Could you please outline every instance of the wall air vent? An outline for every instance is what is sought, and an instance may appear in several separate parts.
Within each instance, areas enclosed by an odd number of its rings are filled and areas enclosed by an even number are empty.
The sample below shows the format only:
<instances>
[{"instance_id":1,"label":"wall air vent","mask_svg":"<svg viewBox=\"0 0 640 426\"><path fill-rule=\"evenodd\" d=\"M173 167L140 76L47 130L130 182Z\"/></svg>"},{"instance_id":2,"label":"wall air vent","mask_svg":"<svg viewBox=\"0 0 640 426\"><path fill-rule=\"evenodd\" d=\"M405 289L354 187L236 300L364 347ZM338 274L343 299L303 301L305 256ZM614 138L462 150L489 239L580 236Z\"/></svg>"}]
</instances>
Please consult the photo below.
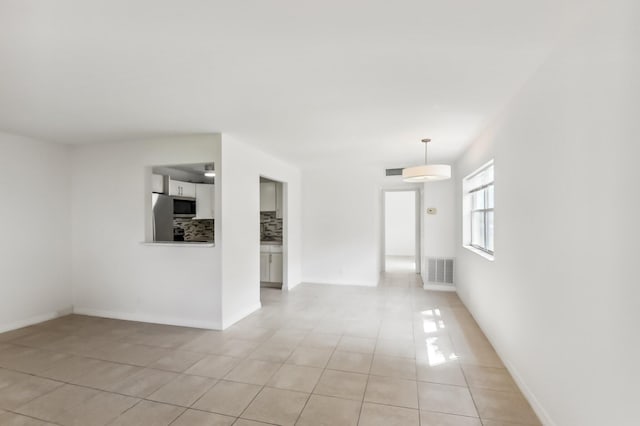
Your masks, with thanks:
<instances>
[{"instance_id":1,"label":"wall air vent","mask_svg":"<svg viewBox=\"0 0 640 426\"><path fill-rule=\"evenodd\" d=\"M428 271L427 275L429 283L430 282L448 284L454 284L453 277L454 259L437 258L427 258L427 265Z\"/></svg>"},{"instance_id":2,"label":"wall air vent","mask_svg":"<svg viewBox=\"0 0 640 426\"><path fill-rule=\"evenodd\" d=\"M386 169L386 176L401 176L402 174L403 168L395 168L391 169Z\"/></svg>"}]
</instances>

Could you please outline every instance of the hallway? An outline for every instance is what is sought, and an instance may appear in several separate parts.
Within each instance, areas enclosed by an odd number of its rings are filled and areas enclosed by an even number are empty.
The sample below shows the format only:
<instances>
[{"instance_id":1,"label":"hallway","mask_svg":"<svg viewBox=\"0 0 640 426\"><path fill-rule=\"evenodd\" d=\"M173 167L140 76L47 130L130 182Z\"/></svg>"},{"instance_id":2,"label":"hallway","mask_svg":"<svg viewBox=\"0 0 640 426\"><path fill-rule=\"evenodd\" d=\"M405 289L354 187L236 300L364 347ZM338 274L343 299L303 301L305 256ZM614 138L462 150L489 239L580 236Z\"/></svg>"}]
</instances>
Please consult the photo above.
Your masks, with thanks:
<instances>
[{"instance_id":1,"label":"hallway","mask_svg":"<svg viewBox=\"0 0 640 426\"><path fill-rule=\"evenodd\" d=\"M223 332L209 331L72 315L0 336L0 424L43 424L126 425L311 425L503 426L520 424L537 425L538 421L481 331L455 294L423 291L418 274L391 273L383 275L379 288L372 288L302 284L290 292L262 289L263 309Z\"/></svg>"},{"instance_id":2,"label":"hallway","mask_svg":"<svg viewBox=\"0 0 640 426\"><path fill-rule=\"evenodd\" d=\"M416 267L415 256L385 256L385 268L386 272L402 272L406 273L410 272L415 273Z\"/></svg>"}]
</instances>

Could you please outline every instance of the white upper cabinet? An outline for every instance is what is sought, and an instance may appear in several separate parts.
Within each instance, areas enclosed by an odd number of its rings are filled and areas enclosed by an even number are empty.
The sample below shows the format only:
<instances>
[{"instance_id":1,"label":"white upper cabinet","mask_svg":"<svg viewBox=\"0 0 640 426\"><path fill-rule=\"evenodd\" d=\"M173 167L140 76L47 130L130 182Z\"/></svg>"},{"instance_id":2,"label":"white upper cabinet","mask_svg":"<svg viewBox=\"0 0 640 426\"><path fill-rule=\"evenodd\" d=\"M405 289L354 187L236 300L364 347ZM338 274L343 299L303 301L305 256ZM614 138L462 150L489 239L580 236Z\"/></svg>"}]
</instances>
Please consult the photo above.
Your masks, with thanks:
<instances>
[{"instance_id":1,"label":"white upper cabinet","mask_svg":"<svg viewBox=\"0 0 640 426\"><path fill-rule=\"evenodd\" d=\"M172 196L178 196L180 192L179 185L178 187L179 182L171 179L169 181L169 195Z\"/></svg>"},{"instance_id":2,"label":"white upper cabinet","mask_svg":"<svg viewBox=\"0 0 640 426\"><path fill-rule=\"evenodd\" d=\"M155 193L164 193L164 178L162 175L156 174L152 174L152 192Z\"/></svg>"},{"instance_id":3,"label":"white upper cabinet","mask_svg":"<svg viewBox=\"0 0 640 426\"><path fill-rule=\"evenodd\" d=\"M212 184L195 184L196 192L196 215L195 219L214 219L214 204L215 186Z\"/></svg>"},{"instance_id":4,"label":"white upper cabinet","mask_svg":"<svg viewBox=\"0 0 640 426\"><path fill-rule=\"evenodd\" d=\"M267 212L276 211L276 184L272 182L261 182L260 185L260 212Z\"/></svg>"},{"instance_id":5,"label":"white upper cabinet","mask_svg":"<svg viewBox=\"0 0 640 426\"><path fill-rule=\"evenodd\" d=\"M174 180L170 178L169 187L169 195L173 196L193 198L196 198L196 184Z\"/></svg>"},{"instance_id":6,"label":"white upper cabinet","mask_svg":"<svg viewBox=\"0 0 640 426\"><path fill-rule=\"evenodd\" d=\"M262 182L260 185L260 212L271 212L276 211L276 218L282 218L283 206L283 192L282 190L283 186L281 183L269 182Z\"/></svg>"}]
</instances>

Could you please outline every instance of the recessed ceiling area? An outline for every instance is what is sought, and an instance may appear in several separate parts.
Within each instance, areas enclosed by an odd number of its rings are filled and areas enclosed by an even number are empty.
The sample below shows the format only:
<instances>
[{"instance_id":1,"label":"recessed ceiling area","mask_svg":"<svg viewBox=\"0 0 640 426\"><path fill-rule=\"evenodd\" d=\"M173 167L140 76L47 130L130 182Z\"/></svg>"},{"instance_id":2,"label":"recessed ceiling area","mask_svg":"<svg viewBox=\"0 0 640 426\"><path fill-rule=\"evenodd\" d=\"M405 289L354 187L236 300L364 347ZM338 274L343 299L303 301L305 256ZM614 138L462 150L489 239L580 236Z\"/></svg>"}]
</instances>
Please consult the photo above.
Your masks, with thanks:
<instances>
[{"instance_id":1,"label":"recessed ceiling area","mask_svg":"<svg viewBox=\"0 0 640 426\"><path fill-rule=\"evenodd\" d=\"M585 10L584 2L553 0L517 2L507 0L471 1L347 1L302 2L291 0L269 1L168 1L148 0L96 2L11 0L0 3L0 126L2 130L53 141L73 144L123 141L161 135L218 132L236 137L299 165L328 162L358 162L397 167L421 163L422 149L419 139L432 137L431 158L436 162L453 160L518 90L548 55L559 35Z\"/></svg>"},{"instance_id":2,"label":"recessed ceiling area","mask_svg":"<svg viewBox=\"0 0 640 426\"><path fill-rule=\"evenodd\" d=\"M215 176L206 176L205 173L208 170L214 170L214 163L199 163L197 164L183 164L163 166L155 166L151 168L153 173L171 177L175 179L193 183L206 183L211 184L215 183Z\"/></svg>"}]
</instances>

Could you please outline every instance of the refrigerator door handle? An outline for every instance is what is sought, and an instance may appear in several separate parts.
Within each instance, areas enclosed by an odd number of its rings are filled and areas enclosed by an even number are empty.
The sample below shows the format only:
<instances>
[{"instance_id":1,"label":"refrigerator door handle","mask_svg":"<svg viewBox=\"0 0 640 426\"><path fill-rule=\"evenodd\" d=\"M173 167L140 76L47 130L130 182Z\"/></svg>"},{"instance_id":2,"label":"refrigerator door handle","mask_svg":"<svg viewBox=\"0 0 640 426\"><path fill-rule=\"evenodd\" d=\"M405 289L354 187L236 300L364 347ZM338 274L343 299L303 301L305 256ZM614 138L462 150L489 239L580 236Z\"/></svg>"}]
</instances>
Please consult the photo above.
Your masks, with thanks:
<instances>
[{"instance_id":1,"label":"refrigerator door handle","mask_svg":"<svg viewBox=\"0 0 640 426\"><path fill-rule=\"evenodd\" d=\"M151 219L152 217L152 241L156 242L156 225L154 208L157 201L157 197L159 197L155 194L152 194Z\"/></svg>"}]
</instances>

